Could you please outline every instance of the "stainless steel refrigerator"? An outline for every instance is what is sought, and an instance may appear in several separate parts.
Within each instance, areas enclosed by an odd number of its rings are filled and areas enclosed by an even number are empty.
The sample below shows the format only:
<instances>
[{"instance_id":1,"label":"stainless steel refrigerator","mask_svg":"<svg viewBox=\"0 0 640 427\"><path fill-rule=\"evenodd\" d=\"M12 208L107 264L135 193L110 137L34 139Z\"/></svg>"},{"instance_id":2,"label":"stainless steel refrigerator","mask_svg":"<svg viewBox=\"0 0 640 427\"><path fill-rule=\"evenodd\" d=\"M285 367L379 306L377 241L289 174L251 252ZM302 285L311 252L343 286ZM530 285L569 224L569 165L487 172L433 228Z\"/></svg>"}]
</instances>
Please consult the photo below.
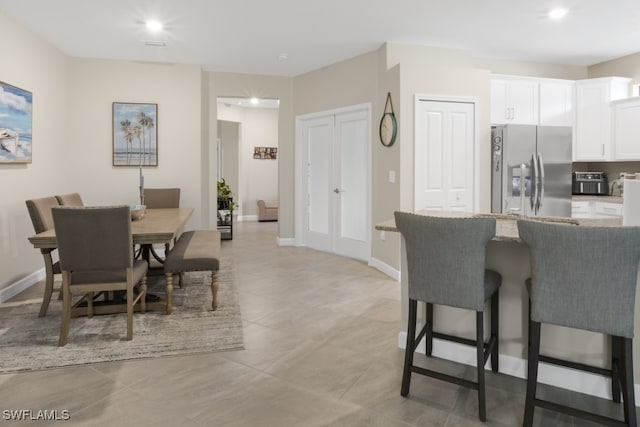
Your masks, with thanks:
<instances>
[{"instance_id":1,"label":"stainless steel refrigerator","mask_svg":"<svg viewBox=\"0 0 640 427\"><path fill-rule=\"evenodd\" d=\"M570 127L553 126L513 125L492 126L492 212L539 216L571 217L572 174L572 131Z\"/></svg>"}]
</instances>

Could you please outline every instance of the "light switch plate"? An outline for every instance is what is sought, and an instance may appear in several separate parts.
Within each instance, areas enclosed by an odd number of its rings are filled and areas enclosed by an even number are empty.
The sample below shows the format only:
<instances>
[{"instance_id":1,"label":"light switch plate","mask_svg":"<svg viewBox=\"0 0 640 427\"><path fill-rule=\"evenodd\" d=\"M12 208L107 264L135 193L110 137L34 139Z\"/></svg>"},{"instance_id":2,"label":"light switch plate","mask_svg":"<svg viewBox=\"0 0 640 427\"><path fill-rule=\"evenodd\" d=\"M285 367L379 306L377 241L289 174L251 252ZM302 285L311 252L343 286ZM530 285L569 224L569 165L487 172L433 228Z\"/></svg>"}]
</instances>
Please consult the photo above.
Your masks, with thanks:
<instances>
[{"instance_id":1,"label":"light switch plate","mask_svg":"<svg viewBox=\"0 0 640 427\"><path fill-rule=\"evenodd\" d=\"M396 174L395 170L389 170L388 175L388 179L390 183L395 183L396 179Z\"/></svg>"}]
</instances>

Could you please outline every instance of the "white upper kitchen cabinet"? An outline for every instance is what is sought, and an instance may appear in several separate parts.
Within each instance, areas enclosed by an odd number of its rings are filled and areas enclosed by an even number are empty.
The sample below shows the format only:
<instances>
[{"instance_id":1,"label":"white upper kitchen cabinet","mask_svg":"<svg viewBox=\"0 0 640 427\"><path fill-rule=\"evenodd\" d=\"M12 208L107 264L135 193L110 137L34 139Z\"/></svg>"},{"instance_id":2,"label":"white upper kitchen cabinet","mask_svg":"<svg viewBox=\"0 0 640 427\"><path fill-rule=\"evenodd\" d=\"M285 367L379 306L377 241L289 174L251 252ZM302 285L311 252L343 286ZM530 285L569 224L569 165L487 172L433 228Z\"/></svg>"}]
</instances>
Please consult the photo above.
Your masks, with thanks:
<instances>
[{"instance_id":1,"label":"white upper kitchen cabinet","mask_svg":"<svg viewBox=\"0 0 640 427\"><path fill-rule=\"evenodd\" d=\"M571 80L541 79L539 85L539 124L553 126L574 126L574 98L575 82Z\"/></svg>"},{"instance_id":2,"label":"white upper kitchen cabinet","mask_svg":"<svg viewBox=\"0 0 640 427\"><path fill-rule=\"evenodd\" d=\"M640 160L640 97L636 97L613 102L613 122L614 160Z\"/></svg>"},{"instance_id":3,"label":"white upper kitchen cabinet","mask_svg":"<svg viewBox=\"0 0 640 427\"><path fill-rule=\"evenodd\" d=\"M613 153L611 139L612 130L611 125L611 101L629 97L629 83L631 79L618 77L601 78L576 81L576 109L575 144L574 149L575 161L602 161L613 160Z\"/></svg>"},{"instance_id":4,"label":"white upper kitchen cabinet","mask_svg":"<svg viewBox=\"0 0 640 427\"><path fill-rule=\"evenodd\" d=\"M491 120L493 124L538 124L538 82L531 79L514 77L491 78Z\"/></svg>"}]
</instances>

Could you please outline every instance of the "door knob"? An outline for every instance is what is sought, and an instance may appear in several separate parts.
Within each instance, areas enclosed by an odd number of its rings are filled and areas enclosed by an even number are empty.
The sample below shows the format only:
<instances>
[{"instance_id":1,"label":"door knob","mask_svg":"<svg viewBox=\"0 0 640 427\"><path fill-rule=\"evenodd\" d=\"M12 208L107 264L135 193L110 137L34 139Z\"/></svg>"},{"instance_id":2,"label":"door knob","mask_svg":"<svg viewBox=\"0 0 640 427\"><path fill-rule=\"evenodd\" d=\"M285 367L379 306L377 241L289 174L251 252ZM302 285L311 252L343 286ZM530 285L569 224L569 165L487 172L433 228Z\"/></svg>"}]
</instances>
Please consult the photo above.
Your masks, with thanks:
<instances>
[{"instance_id":1,"label":"door knob","mask_svg":"<svg viewBox=\"0 0 640 427\"><path fill-rule=\"evenodd\" d=\"M336 187L333 191L334 193L339 194L340 192L341 191L337 188Z\"/></svg>"}]
</instances>

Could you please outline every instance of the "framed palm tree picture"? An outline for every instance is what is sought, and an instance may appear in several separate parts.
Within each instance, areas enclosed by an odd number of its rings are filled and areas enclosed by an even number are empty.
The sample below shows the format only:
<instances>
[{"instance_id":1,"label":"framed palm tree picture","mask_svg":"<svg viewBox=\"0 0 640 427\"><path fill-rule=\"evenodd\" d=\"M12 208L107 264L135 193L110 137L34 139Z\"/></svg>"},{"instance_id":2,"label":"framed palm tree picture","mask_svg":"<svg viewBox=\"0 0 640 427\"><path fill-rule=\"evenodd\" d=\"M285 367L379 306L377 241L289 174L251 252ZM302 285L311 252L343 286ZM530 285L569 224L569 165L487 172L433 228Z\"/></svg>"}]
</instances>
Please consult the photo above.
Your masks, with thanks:
<instances>
[{"instance_id":1,"label":"framed palm tree picture","mask_svg":"<svg viewBox=\"0 0 640 427\"><path fill-rule=\"evenodd\" d=\"M131 103L113 102L113 166L158 166L157 122L157 104L141 103Z\"/></svg>"}]
</instances>

